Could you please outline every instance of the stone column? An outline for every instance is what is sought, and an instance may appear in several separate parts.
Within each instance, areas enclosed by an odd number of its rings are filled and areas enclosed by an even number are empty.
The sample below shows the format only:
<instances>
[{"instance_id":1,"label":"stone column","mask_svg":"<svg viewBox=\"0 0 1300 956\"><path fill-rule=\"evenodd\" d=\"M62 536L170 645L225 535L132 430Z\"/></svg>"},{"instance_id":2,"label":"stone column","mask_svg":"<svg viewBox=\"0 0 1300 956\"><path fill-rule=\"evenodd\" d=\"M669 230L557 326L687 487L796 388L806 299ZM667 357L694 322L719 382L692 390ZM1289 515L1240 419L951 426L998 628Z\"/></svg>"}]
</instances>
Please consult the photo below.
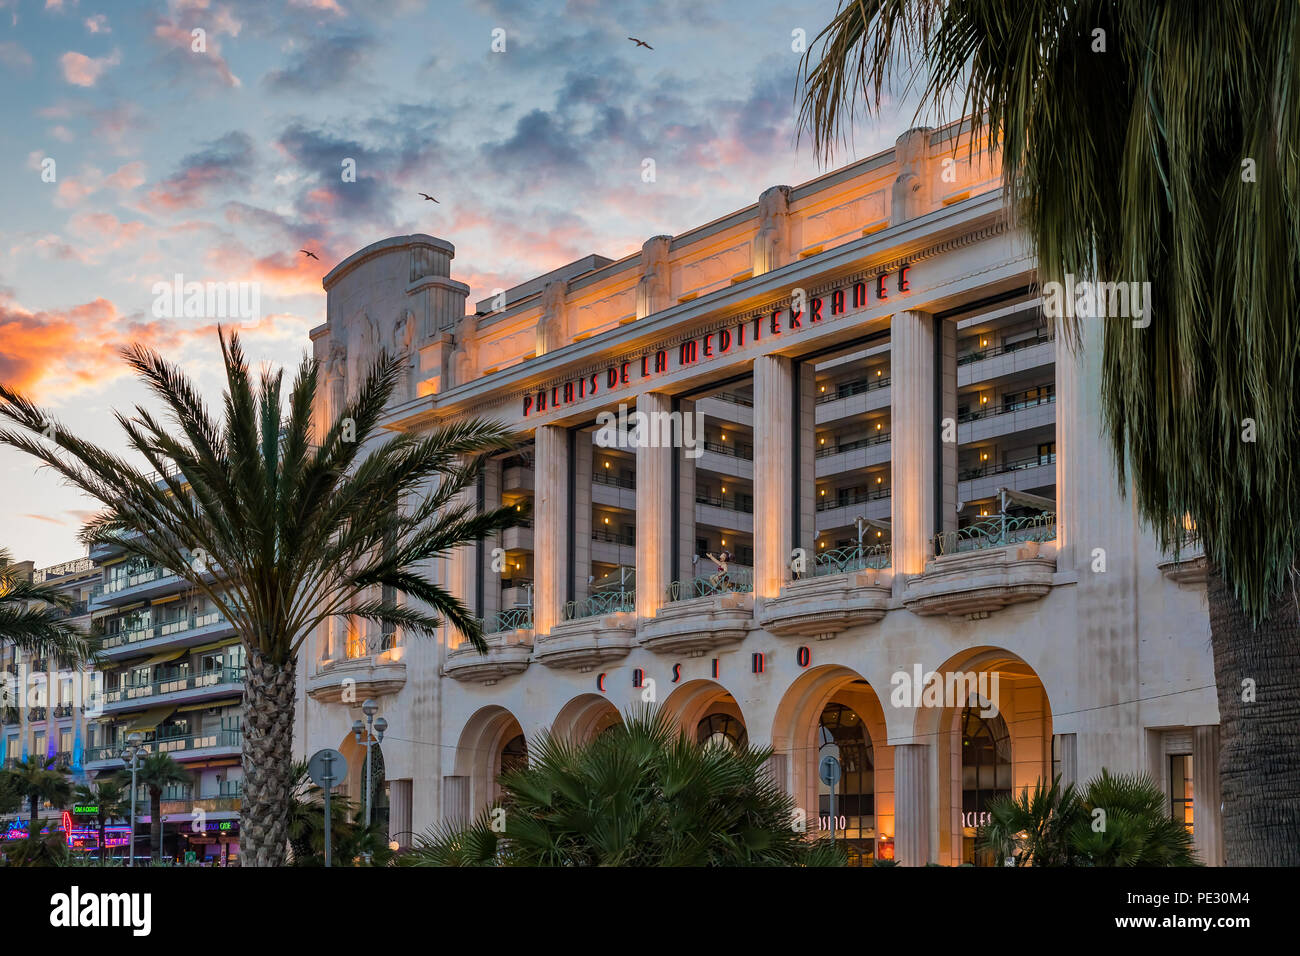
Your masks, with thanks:
<instances>
[{"instance_id":1,"label":"stone column","mask_svg":"<svg viewBox=\"0 0 1300 956\"><path fill-rule=\"evenodd\" d=\"M1059 762L1060 784L1062 788L1078 782L1077 757L1077 735L1073 733L1055 734L1056 751Z\"/></svg>"},{"instance_id":2,"label":"stone column","mask_svg":"<svg viewBox=\"0 0 1300 956\"><path fill-rule=\"evenodd\" d=\"M536 456L534 534L534 631L537 636L546 635L561 618L562 607L566 600L568 567L567 559L569 527L568 502L569 466L568 430L560 426L547 425L537 427L535 438Z\"/></svg>"},{"instance_id":3,"label":"stone column","mask_svg":"<svg viewBox=\"0 0 1300 956\"><path fill-rule=\"evenodd\" d=\"M448 824L459 827L468 824L470 819L470 778L466 776L443 776L443 820Z\"/></svg>"},{"instance_id":4,"label":"stone column","mask_svg":"<svg viewBox=\"0 0 1300 956\"><path fill-rule=\"evenodd\" d=\"M940 526L935 531L955 531L958 527L957 501L958 447L956 420L957 416L956 323L936 320L936 334L939 339L939 365L936 371L939 377L940 406L938 414L939 421L951 420L953 441L948 442L942 441L944 428L939 429L940 440L938 448L941 472L940 490L942 509Z\"/></svg>"},{"instance_id":5,"label":"stone column","mask_svg":"<svg viewBox=\"0 0 1300 956\"><path fill-rule=\"evenodd\" d=\"M672 544L671 523L677 519L673 509L672 494L672 468L676 449L670 446L649 447L648 441L643 441L636 451L636 589L636 605L638 616L645 618L654 617L663 601L665 590L670 581ZM651 415L652 419L671 413L671 398L662 393L648 393L638 397L637 410ZM663 437L663 429L651 428L659 437Z\"/></svg>"},{"instance_id":6,"label":"stone column","mask_svg":"<svg viewBox=\"0 0 1300 956\"><path fill-rule=\"evenodd\" d=\"M692 438L695 443L694 457L685 450L675 451L674 458L677 474L677 499L678 541L677 564L673 578L680 580L692 578L694 571L692 560L695 554L696 520L696 464L703 449L704 433L702 427L695 429L695 418L696 402L689 400L681 400L678 405L684 426L689 419Z\"/></svg>"},{"instance_id":7,"label":"stone column","mask_svg":"<svg viewBox=\"0 0 1300 956\"><path fill-rule=\"evenodd\" d=\"M795 477L791 415L794 404L794 379L791 359L780 356L758 356L753 362L754 417L754 593L756 601L777 597L786 580L793 540L794 481Z\"/></svg>"},{"instance_id":8,"label":"stone column","mask_svg":"<svg viewBox=\"0 0 1300 956\"><path fill-rule=\"evenodd\" d=\"M1195 726L1192 731L1194 844L1196 853L1202 862L1211 866L1222 866L1224 862L1221 817L1222 798L1219 773L1219 729L1217 725Z\"/></svg>"},{"instance_id":9,"label":"stone column","mask_svg":"<svg viewBox=\"0 0 1300 956\"><path fill-rule=\"evenodd\" d=\"M790 546L804 549L810 572L816 552L817 513L816 508L816 429L815 425L816 387L815 369L813 363L805 362L800 365L798 380L798 400L796 408L796 431L792 438L798 448L798 473L794 494L797 500L800 519L798 532Z\"/></svg>"},{"instance_id":10,"label":"stone column","mask_svg":"<svg viewBox=\"0 0 1300 956\"><path fill-rule=\"evenodd\" d=\"M489 620L501 610L501 572L494 569L493 550L503 547L502 533L498 533L486 538L482 552L482 563L479 569L479 578L482 582L483 593L482 616ZM485 465L483 480L483 511L497 510L502 504L501 492L503 472L501 459L489 459Z\"/></svg>"},{"instance_id":11,"label":"stone column","mask_svg":"<svg viewBox=\"0 0 1300 956\"><path fill-rule=\"evenodd\" d=\"M894 746L895 846L895 859L903 866L922 866L931 861L930 840L931 829L930 772L930 747L926 744L903 744Z\"/></svg>"},{"instance_id":12,"label":"stone column","mask_svg":"<svg viewBox=\"0 0 1300 956\"><path fill-rule=\"evenodd\" d=\"M477 577L479 573L478 562L478 549L473 541L452 551L447 560L447 580L449 589L471 612L475 614ZM472 507L477 500L477 489L472 486L463 491L453 499L453 506L468 505ZM449 625L449 647L453 648L459 645L461 638L459 631Z\"/></svg>"},{"instance_id":13,"label":"stone column","mask_svg":"<svg viewBox=\"0 0 1300 956\"><path fill-rule=\"evenodd\" d=\"M400 848L408 848L411 843L412 817L412 779L399 779L390 781L389 795L390 801L389 839L397 842Z\"/></svg>"},{"instance_id":14,"label":"stone column","mask_svg":"<svg viewBox=\"0 0 1300 956\"><path fill-rule=\"evenodd\" d=\"M589 595L588 579L591 575L591 533L592 505L591 500L594 445L592 432L580 431L572 435L575 446L574 469L574 511L572 518L574 545L574 565L571 570L573 601L584 602Z\"/></svg>"},{"instance_id":15,"label":"stone column","mask_svg":"<svg viewBox=\"0 0 1300 956\"><path fill-rule=\"evenodd\" d=\"M935 503L935 431L937 423L934 383L934 318L927 313L904 311L894 314L891 324L891 448L892 560L895 594L901 596L907 577L921 574L933 549Z\"/></svg>"}]
</instances>

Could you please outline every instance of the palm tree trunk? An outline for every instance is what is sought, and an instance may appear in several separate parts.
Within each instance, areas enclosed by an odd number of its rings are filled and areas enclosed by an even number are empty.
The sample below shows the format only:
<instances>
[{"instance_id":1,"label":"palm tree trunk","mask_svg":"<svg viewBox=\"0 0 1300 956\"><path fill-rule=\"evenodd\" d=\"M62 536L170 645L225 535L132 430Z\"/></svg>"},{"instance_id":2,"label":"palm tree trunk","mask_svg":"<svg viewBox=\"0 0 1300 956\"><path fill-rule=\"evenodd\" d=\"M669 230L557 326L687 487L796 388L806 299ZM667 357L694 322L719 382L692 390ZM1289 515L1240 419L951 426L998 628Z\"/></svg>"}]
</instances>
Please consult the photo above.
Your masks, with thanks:
<instances>
[{"instance_id":1,"label":"palm tree trunk","mask_svg":"<svg viewBox=\"0 0 1300 956\"><path fill-rule=\"evenodd\" d=\"M259 867L285 865L292 786L292 749L295 697L295 661L279 664L270 662L257 650L250 653L245 680L246 701L242 750L244 789L241 811L240 855L242 864Z\"/></svg>"},{"instance_id":2,"label":"palm tree trunk","mask_svg":"<svg viewBox=\"0 0 1300 956\"><path fill-rule=\"evenodd\" d=\"M1290 577L1269 616L1254 629L1222 576L1212 568L1207 581L1211 632L1220 719L1220 777L1222 790L1225 863L1230 866L1300 866L1300 678L1300 593Z\"/></svg>"},{"instance_id":3,"label":"palm tree trunk","mask_svg":"<svg viewBox=\"0 0 1300 956\"><path fill-rule=\"evenodd\" d=\"M161 788L154 788L150 787L151 834L151 851L160 863L162 858L161 852L163 824L161 818Z\"/></svg>"}]
</instances>

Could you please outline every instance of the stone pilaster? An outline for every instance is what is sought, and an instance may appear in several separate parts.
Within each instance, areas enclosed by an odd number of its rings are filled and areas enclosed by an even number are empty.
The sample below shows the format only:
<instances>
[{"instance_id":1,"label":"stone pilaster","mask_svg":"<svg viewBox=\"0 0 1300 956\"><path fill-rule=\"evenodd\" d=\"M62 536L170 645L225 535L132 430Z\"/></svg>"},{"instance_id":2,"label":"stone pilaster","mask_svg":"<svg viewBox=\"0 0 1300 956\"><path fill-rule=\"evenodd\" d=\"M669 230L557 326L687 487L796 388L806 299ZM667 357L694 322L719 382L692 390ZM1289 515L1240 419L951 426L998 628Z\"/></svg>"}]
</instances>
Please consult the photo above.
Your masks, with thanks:
<instances>
[{"instance_id":1,"label":"stone pilaster","mask_svg":"<svg viewBox=\"0 0 1300 956\"><path fill-rule=\"evenodd\" d=\"M793 538L791 546L804 549L810 568L816 553L816 431L815 420L816 398L816 381L814 365L810 362L801 364L798 380L797 407L797 432L791 439L798 442L798 471L795 489L800 518L798 532Z\"/></svg>"},{"instance_id":2,"label":"stone pilaster","mask_svg":"<svg viewBox=\"0 0 1300 956\"><path fill-rule=\"evenodd\" d=\"M754 593L756 601L777 597L787 578L787 570L793 545L794 471L793 439L790 415L794 402L794 381L792 361L784 356L760 356L754 359L753 385L754 399Z\"/></svg>"},{"instance_id":3,"label":"stone pilaster","mask_svg":"<svg viewBox=\"0 0 1300 956\"><path fill-rule=\"evenodd\" d=\"M1192 734L1194 847L1200 861L1211 866L1222 866L1224 862L1221 816L1222 797L1219 772L1219 729L1217 725L1194 726Z\"/></svg>"},{"instance_id":4,"label":"stone pilaster","mask_svg":"<svg viewBox=\"0 0 1300 956\"><path fill-rule=\"evenodd\" d=\"M592 510L593 432L579 431L572 436L575 443L574 470L574 502L572 519L574 542L574 558L571 572L573 601L584 602L589 595L588 579L591 575L591 526Z\"/></svg>"},{"instance_id":5,"label":"stone pilaster","mask_svg":"<svg viewBox=\"0 0 1300 956\"><path fill-rule=\"evenodd\" d=\"M1077 735L1073 733L1055 734L1056 752L1059 763L1060 784L1062 788L1078 782Z\"/></svg>"},{"instance_id":6,"label":"stone pilaster","mask_svg":"<svg viewBox=\"0 0 1300 956\"><path fill-rule=\"evenodd\" d=\"M931 833L930 748L928 744L903 744L894 746L895 826L895 859L903 866L922 866L931 861L930 837Z\"/></svg>"},{"instance_id":7,"label":"stone pilaster","mask_svg":"<svg viewBox=\"0 0 1300 956\"><path fill-rule=\"evenodd\" d=\"M957 409L956 322L936 321L935 333L939 338L939 366L936 372L939 377L940 408L938 415L940 422L951 420L953 441L948 442L942 441L944 430L941 426L939 430L941 440L938 447L941 473L940 490L942 507L940 527L935 531L955 531L958 527L957 495L958 447L956 423Z\"/></svg>"},{"instance_id":8,"label":"stone pilaster","mask_svg":"<svg viewBox=\"0 0 1300 956\"><path fill-rule=\"evenodd\" d=\"M478 564L478 549L475 542L470 542L452 551L447 560L447 580L449 590L469 609L471 614L476 614L476 588L479 571ZM473 507L477 499L477 489L472 486L463 491L453 499L453 506L467 505ZM449 631L452 636L449 641L449 646L454 647L460 644L461 634L449 625Z\"/></svg>"},{"instance_id":9,"label":"stone pilaster","mask_svg":"<svg viewBox=\"0 0 1300 956\"><path fill-rule=\"evenodd\" d=\"M908 576L921 574L933 549L935 503L935 431L937 424L934 379L934 318L927 313L904 311L894 314L891 324L891 447L892 559L895 593L901 595Z\"/></svg>"},{"instance_id":10,"label":"stone pilaster","mask_svg":"<svg viewBox=\"0 0 1300 956\"><path fill-rule=\"evenodd\" d=\"M675 466L677 470L677 493L678 551L674 579L689 579L693 574L692 559L695 553L696 521L696 464L698 460L698 452L702 452L704 438L703 427L695 428L695 401L681 400L678 405L684 425L689 420L693 440L696 444L696 457L692 457L685 448L675 452Z\"/></svg>"},{"instance_id":11,"label":"stone pilaster","mask_svg":"<svg viewBox=\"0 0 1300 956\"><path fill-rule=\"evenodd\" d=\"M671 572L671 522L675 520L672 498L672 473L674 456L678 453L674 447L650 447L649 441L642 441L636 451L636 600L637 614L645 618L653 617L662 603ZM638 399L637 410L648 414L652 421L672 412L670 396L659 393L647 393ZM662 438L662 428L647 429Z\"/></svg>"},{"instance_id":12,"label":"stone pilaster","mask_svg":"<svg viewBox=\"0 0 1300 956\"><path fill-rule=\"evenodd\" d=\"M537 635L546 635L562 618L562 608L567 598L569 517L568 513L569 485L569 438L567 429L553 424L536 428L535 445L534 581L534 630Z\"/></svg>"}]
</instances>

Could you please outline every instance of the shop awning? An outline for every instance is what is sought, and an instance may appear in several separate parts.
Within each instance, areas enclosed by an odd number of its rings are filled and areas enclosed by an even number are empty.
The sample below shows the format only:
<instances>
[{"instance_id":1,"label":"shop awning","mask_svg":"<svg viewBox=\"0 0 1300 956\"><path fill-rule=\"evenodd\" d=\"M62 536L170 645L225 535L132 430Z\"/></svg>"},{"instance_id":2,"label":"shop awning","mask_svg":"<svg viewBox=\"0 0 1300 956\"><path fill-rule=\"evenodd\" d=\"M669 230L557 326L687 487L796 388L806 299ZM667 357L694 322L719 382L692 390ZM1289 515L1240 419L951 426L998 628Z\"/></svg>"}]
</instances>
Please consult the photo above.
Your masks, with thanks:
<instances>
[{"instance_id":1,"label":"shop awning","mask_svg":"<svg viewBox=\"0 0 1300 956\"><path fill-rule=\"evenodd\" d=\"M198 653L215 650L236 644L240 642L240 638L234 637L190 649L193 652Z\"/></svg>"},{"instance_id":2,"label":"shop awning","mask_svg":"<svg viewBox=\"0 0 1300 956\"><path fill-rule=\"evenodd\" d=\"M133 667L151 667L169 661L173 660L188 652L186 649L178 649L160 653L138 663L130 663L126 666Z\"/></svg>"},{"instance_id":3,"label":"shop awning","mask_svg":"<svg viewBox=\"0 0 1300 956\"><path fill-rule=\"evenodd\" d=\"M178 593L178 594L152 599L151 604L153 606L157 606L179 600L184 596Z\"/></svg>"},{"instance_id":4,"label":"shop awning","mask_svg":"<svg viewBox=\"0 0 1300 956\"><path fill-rule=\"evenodd\" d=\"M173 703L151 709L127 722L128 724L127 733L138 732L142 733L155 731L160 723L177 709Z\"/></svg>"},{"instance_id":5,"label":"shop awning","mask_svg":"<svg viewBox=\"0 0 1300 956\"><path fill-rule=\"evenodd\" d=\"M240 696L231 698L188 705L180 707L177 712L185 712L236 705L240 703L242 699Z\"/></svg>"},{"instance_id":6,"label":"shop awning","mask_svg":"<svg viewBox=\"0 0 1300 956\"><path fill-rule=\"evenodd\" d=\"M1054 499L1028 493L1005 487L1000 487L998 491L1004 511L1007 506L1016 505L1024 507L1035 508L1041 511L1048 512L1055 511L1056 503Z\"/></svg>"}]
</instances>

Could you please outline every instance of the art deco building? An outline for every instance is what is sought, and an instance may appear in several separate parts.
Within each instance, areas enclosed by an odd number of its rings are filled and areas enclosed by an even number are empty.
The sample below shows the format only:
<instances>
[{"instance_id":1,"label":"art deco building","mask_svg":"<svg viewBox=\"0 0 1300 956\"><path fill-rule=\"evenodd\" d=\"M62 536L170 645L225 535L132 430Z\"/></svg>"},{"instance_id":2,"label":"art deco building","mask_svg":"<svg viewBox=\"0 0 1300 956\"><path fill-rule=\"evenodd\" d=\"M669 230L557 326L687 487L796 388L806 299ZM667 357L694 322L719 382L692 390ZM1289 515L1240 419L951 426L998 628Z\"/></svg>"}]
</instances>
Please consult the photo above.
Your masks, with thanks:
<instances>
[{"instance_id":1,"label":"art deco building","mask_svg":"<svg viewBox=\"0 0 1300 956\"><path fill-rule=\"evenodd\" d=\"M1035 262L1005 216L996 153L971 149L964 127L908 130L894 148L797 186L768 187L751 206L674 236L657 236L618 261L592 255L472 305L452 272L453 244L424 234L389 238L357 251L327 274L328 320L311 337L328 376L319 421L335 415L380 346L407 354L410 368L386 425L417 433L464 416L492 416L518 429L520 448L491 462L473 497L481 506L516 505L532 519L429 568L484 620L490 651L480 655L451 629L432 642L342 619L320 630L303 657L296 750L337 747L350 759L349 792L361 794L362 753L349 730L363 700L374 697L391 726L375 765L397 843L444 820L465 821L497 796L496 778L544 727L580 739L602 732L630 708L652 698L698 740L772 747L771 773L805 811L810 832L830 826L830 790L817 776L818 754L836 744L843 768L833 823L860 861L892 857L907 865L975 860L974 832L990 799L1054 775L1081 782L1105 769L1148 772L1168 790L1170 812L1189 824L1203 859L1218 862L1217 718L1201 557L1162 554L1120 492L1099 417L1099 323L1083 321L1081 350L1054 336L1035 293ZM622 410L655 424L624 441L608 421Z\"/></svg>"}]
</instances>

